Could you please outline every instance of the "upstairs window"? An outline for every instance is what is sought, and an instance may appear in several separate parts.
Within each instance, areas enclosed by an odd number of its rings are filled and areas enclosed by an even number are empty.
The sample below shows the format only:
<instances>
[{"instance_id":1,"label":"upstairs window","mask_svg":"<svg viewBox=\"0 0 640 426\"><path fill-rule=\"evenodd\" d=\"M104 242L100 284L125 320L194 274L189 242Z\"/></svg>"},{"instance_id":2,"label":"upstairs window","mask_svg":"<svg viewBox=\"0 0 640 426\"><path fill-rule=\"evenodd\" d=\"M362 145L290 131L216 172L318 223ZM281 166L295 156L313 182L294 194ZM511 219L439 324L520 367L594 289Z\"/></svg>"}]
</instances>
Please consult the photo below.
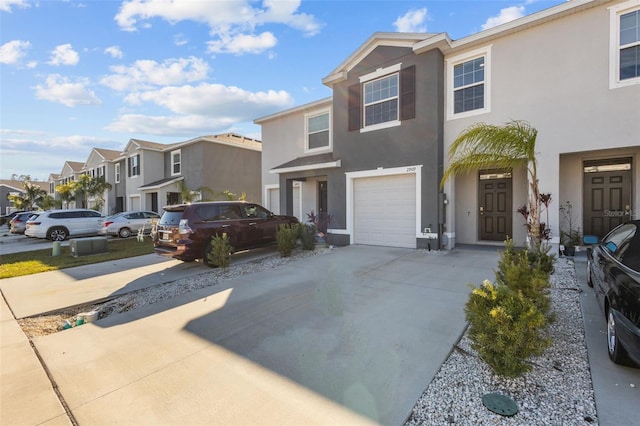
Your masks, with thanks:
<instances>
[{"instance_id":1,"label":"upstairs window","mask_svg":"<svg viewBox=\"0 0 640 426\"><path fill-rule=\"evenodd\" d=\"M171 152L171 174L172 176L181 174L181 150L176 150Z\"/></svg>"},{"instance_id":2,"label":"upstairs window","mask_svg":"<svg viewBox=\"0 0 640 426\"><path fill-rule=\"evenodd\" d=\"M128 175L129 177L138 176L140 175L140 156L139 154L128 158Z\"/></svg>"},{"instance_id":3,"label":"upstairs window","mask_svg":"<svg viewBox=\"0 0 640 426\"><path fill-rule=\"evenodd\" d=\"M313 151L326 149L331 147L330 120L331 119L329 111L326 110L321 112L307 115L306 118L306 144L305 151Z\"/></svg>"},{"instance_id":4,"label":"upstairs window","mask_svg":"<svg viewBox=\"0 0 640 426\"><path fill-rule=\"evenodd\" d=\"M449 119L479 114L489 112L489 73L490 47L475 51L456 57L447 60L447 87L448 115Z\"/></svg>"},{"instance_id":5,"label":"upstairs window","mask_svg":"<svg viewBox=\"0 0 640 426\"><path fill-rule=\"evenodd\" d=\"M611 7L610 10L610 88L622 87L640 83L640 2L633 0Z\"/></svg>"},{"instance_id":6,"label":"upstairs window","mask_svg":"<svg viewBox=\"0 0 640 426\"><path fill-rule=\"evenodd\" d=\"M453 69L454 87L454 114L456 114L484 108L484 67L485 57L480 57L469 61L454 65Z\"/></svg>"},{"instance_id":7,"label":"upstairs window","mask_svg":"<svg viewBox=\"0 0 640 426\"><path fill-rule=\"evenodd\" d=\"M120 181L120 163L116 163L115 166L115 183L119 183Z\"/></svg>"},{"instance_id":8,"label":"upstairs window","mask_svg":"<svg viewBox=\"0 0 640 426\"><path fill-rule=\"evenodd\" d=\"M398 93L399 89L398 78L398 73L364 84L364 125L365 127L387 122L398 120Z\"/></svg>"},{"instance_id":9,"label":"upstairs window","mask_svg":"<svg viewBox=\"0 0 640 426\"><path fill-rule=\"evenodd\" d=\"M360 77L360 84L353 85L348 88L348 115L349 131L357 130L364 131L376 130L400 125L402 120L415 118L415 66L401 68L401 63L385 68L381 68L371 73Z\"/></svg>"}]
</instances>

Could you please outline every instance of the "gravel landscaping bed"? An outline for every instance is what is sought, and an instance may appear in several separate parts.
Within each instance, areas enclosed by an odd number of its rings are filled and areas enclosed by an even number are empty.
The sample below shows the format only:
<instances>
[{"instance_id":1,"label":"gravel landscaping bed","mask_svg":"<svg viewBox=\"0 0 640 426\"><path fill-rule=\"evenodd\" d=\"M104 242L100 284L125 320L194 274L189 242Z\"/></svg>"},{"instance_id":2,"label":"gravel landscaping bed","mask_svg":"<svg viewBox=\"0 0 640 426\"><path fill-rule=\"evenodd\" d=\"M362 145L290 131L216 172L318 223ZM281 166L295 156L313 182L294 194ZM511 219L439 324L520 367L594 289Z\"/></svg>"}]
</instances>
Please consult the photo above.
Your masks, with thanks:
<instances>
[{"instance_id":1,"label":"gravel landscaping bed","mask_svg":"<svg viewBox=\"0 0 640 426\"><path fill-rule=\"evenodd\" d=\"M555 271L551 276L551 290L552 308L556 316L548 331L554 342L540 357L532 359L533 370L518 379L503 378L494 374L471 347L471 342L465 334L417 402L405 426L422 425L484 425L488 424L509 425L585 425L598 423L586 345L580 299L580 290L577 282L573 260L558 258L555 264ZM497 393L512 399L517 405L519 411L512 418L493 413L483 405L482 396Z\"/></svg>"},{"instance_id":2,"label":"gravel landscaping bed","mask_svg":"<svg viewBox=\"0 0 640 426\"><path fill-rule=\"evenodd\" d=\"M58 332L63 331L66 324L71 327L76 326L76 320L79 314L98 310L98 319L176 297L176 296L206 287L214 286L226 280L243 275L255 273L290 263L300 259L325 253L330 248L318 247L314 251L295 250L290 257L283 258L277 253L254 260L230 265L227 270L219 269L203 269L203 273L198 275L161 284L129 293L99 304L89 304L61 310L56 312L17 320L19 324L28 338L47 335Z\"/></svg>"}]
</instances>

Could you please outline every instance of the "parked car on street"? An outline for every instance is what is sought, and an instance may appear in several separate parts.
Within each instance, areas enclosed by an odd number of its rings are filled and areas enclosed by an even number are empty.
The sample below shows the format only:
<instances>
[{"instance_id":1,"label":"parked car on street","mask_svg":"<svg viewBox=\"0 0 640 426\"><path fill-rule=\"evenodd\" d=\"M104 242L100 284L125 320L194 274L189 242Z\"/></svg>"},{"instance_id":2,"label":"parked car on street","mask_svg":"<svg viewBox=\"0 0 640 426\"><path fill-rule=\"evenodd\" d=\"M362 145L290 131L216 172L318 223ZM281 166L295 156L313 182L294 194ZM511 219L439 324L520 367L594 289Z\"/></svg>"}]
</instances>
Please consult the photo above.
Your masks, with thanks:
<instances>
[{"instance_id":1,"label":"parked car on street","mask_svg":"<svg viewBox=\"0 0 640 426\"><path fill-rule=\"evenodd\" d=\"M144 234L150 234L153 226L153 221L156 221L160 219L160 215L158 213L149 211L131 211L127 212L123 212L107 217L104 221L100 233L104 235L108 235L117 236L121 238L127 238L139 232L139 230L143 230Z\"/></svg>"},{"instance_id":2,"label":"parked car on street","mask_svg":"<svg viewBox=\"0 0 640 426\"><path fill-rule=\"evenodd\" d=\"M210 251L211 237L226 233L234 250L242 250L275 243L276 239L276 232L279 226L285 224L298 224L298 219L292 216L276 215L257 204L238 201L219 201L215 202L204 202L166 206L157 227L157 231L154 240L155 253L185 261L193 261L197 259L203 259L205 263L209 265L206 254Z\"/></svg>"},{"instance_id":3,"label":"parked car on street","mask_svg":"<svg viewBox=\"0 0 640 426\"><path fill-rule=\"evenodd\" d=\"M18 210L7 214L0 216L0 226L4 225L5 223L7 226L11 226L9 224L10 220L14 218L17 214L25 212L24 210Z\"/></svg>"},{"instance_id":4,"label":"parked car on street","mask_svg":"<svg viewBox=\"0 0 640 426\"><path fill-rule=\"evenodd\" d=\"M619 225L598 242L595 236L584 236L584 242L588 244L596 244L587 250L587 278L589 286L594 287L596 295L605 315L607 322L607 338L609 358L618 364L640 366L640 219Z\"/></svg>"},{"instance_id":5,"label":"parked car on street","mask_svg":"<svg viewBox=\"0 0 640 426\"><path fill-rule=\"evenodd\" d=\"M93 236L98 235L104 219L104 216L98 211L87 209L69 209L65 210L51 210L43 212L37 212L27 221L25 235L29 237L44 238L54 241L63 241L69 237L84 236Z\"/></svg>"},{"instance_id":6,"label":"parked car on street","mask_svg":"<svg viewBox=\"0 0 640 426\"><path fill-rule=\"evenodd\" d=\"M10 231L13 234L24 234L26 227L26 223L30 216L31 216L36 212L22 212L17 214L11 219L9 223Z\"/></svg>"}]
</instances>

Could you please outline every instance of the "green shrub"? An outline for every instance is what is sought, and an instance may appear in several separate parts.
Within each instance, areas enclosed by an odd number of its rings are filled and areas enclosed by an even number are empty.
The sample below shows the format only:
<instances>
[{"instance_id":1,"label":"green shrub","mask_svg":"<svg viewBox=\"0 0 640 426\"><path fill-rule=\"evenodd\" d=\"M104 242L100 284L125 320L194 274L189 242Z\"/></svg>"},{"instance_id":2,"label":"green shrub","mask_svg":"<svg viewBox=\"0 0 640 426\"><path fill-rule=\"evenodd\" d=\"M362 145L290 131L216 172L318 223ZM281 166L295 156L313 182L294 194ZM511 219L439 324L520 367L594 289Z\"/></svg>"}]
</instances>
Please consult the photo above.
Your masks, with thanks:
<instances>
[{"instance_id":1,"label":"green shrub","mask_svg":"<svg viewBox=\"0 0 640 426\"><path fill-rule=\"evenodd\" d=\"M301 241L303 250L315 250L316 241L317 229L315 225L311 224L304 224L300 226L300 233L299 237Z\"/></svg>"},{"instance_id":2,"label":"green shrub","mask_svg":"<svg viewBox=\"0 0 640 426\"><path fill-rule=\"evenodd\" d=\"M496 374L511 377L517 377L530 370L531 366L527 361L530 357L540 355L551 344L551 340L543 335L547 323L544 313L539 310L534 301L524 296L522 292L514 290L505 285L499 284L494 285L487 280L481 286L473 290L465 306L465 312L469 327L469 336L472 342L472 346Z\"/></svg>"},{"instance_id":3,"label":"green shrub","mask_svg":"<svg viewBox=\"0 0 640 426\"><path fill-rule=\"evenodd\" d=\"M222 235L218 235L211 237L206 255L205 262L209 267L220 267L225 269L229 267L231 255L233 248L230 244L227 233L222 233Z\"/></svg>"},{"instance_id":4,"label":"green shrub","mask_svg":"<svg viewBox=\"0 0 640 426\"><path fill-rule=\"evenodd\" d=\"M279 252L282 257L289 257L296 246L299 232L299 224L290 225L284 224L279 226L276 235L277 248Z\"/></svg>"},{"instance_id":5,"label":"green shrub","mask_svg":"<svg viewBox=\"0 0 640 426\"><path fill-rule=\"evenodd\" d=\"M501 254L498 264L498 269L496 272L496 283L504 285L514 291L519 292L526 298L530 299L535 305L538 310L549 320L551 319L549 314L551 303L549 294L550 288L549 273L542 269L542 261L540 261L539 252L533 252L529 250L514 250L512 239L505 242L505 250ZM532 262L531 258L539 259Z\"/></svg>"}]
</instances>

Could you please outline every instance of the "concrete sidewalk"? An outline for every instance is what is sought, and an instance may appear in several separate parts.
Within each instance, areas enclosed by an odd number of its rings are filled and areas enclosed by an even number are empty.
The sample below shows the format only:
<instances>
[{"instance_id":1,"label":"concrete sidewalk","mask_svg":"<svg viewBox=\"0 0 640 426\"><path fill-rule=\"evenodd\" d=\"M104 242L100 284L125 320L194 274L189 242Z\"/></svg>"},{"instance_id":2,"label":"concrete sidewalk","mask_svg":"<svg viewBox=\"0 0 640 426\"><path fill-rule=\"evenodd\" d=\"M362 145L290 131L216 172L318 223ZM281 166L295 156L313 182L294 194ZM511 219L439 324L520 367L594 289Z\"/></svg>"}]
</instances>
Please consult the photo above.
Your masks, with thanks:
<instances>
[{"instance_id":1,"label":"concrete sidewalk","mask_svg":"<svg viewBox=\"0 0 640 426\"><path fill-rule=\"evenodd\" d=\"M77 423L82 424L113 423L136 424L401 424L465 328L463 306L470 290L466 284L492 277L497 258L495 250L457 250L447 254L403 249L350 246L253 275L243 276L215 286L69 330L32 340ZM3 379L2 423L13 423L4 408L4 401L20 401L16 395L5 396ZM48 418L55 419L59 412L52 412Z\"/></svg>"}]
</instances>

